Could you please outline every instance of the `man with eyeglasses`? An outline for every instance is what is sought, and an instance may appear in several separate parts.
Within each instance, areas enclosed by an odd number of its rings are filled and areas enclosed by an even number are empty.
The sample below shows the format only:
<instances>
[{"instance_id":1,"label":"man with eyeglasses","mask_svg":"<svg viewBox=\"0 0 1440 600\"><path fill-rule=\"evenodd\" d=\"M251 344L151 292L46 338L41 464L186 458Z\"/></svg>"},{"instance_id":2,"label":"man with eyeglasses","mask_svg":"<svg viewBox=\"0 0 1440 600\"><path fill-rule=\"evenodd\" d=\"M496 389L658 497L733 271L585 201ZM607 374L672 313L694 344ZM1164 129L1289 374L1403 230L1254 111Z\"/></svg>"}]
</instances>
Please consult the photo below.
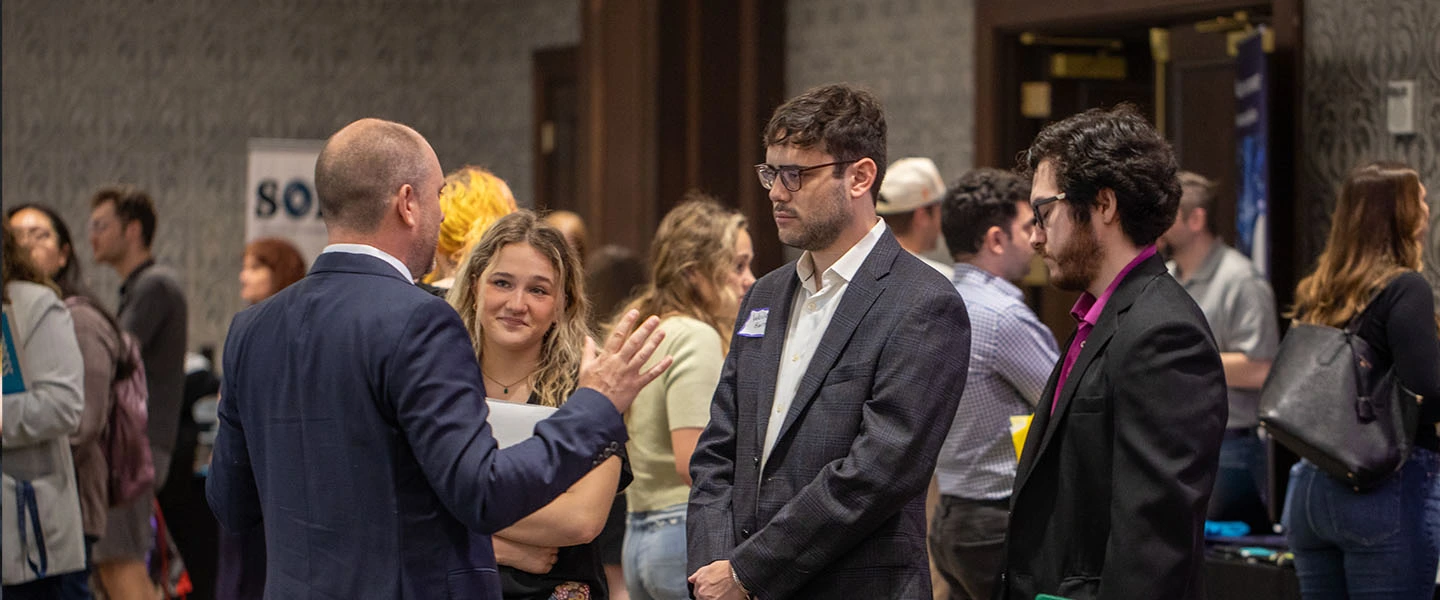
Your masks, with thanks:
<instances>
[{"instance_id":1,"label":"man with eyeglasses","mask_svg":"<svg viewBox=\"0 0 1440 600\"><path fill-rule=\"evenodd\" d=\"M692 489L687 518L689 580L697 598L929 598L932 592L925 543L924 493L966 379L970 330L963 300L940 274L904 250L875 213L875 193L885 176L886 126L881 106L869 93L838 84L813 89L777 108L765 130L766 162L756 166L761 185L768 190L781 242L805 250L800 260L771 272L753 286L742 304L735 333L712 404L711 419L691 459Z\"/></svg>"},{"instance_id":2,"label":"man with eyeglasses","mask_svg":"<svg viewBox=\"0 0 1440 600\"><path fill-rule=\"evenodd\" d=\"M999 598L1031 600L1040 592L1078 600L1094 598L1203 599L1203 527L1206 505L1212 490L1227 413L1225 381L1220 357L1202 312L1156 255L1154 243L1173 222L1181 193L1173 149L1133 107L1123 105L1113 110L1090 110L1044 128L1024 156L1022 169L1033 178L1030 199L1036 215L1031 243L1047 264L1053 286L1082 293L1072 310L1078 329L1061 347L1062 356L1042 394L1016 472Z\"/></svg>"},{"instance_id":3,"label":"man with eyeglasses","mask_svg":"<svg viewBox=\"0 0 1440 600\"><path fill-rule=\"evenodd\" d=\"M148 434L155 472L154 494L158 494L163 512L174 515L186 509L192 453L181 452L182 460L172 461L177 449L184 389L184 357L187 341L187 302L175 270L155 261L152 250L158 220L153 201L147 192L129 184L104 187L93 196L88 232L96 262L110 266L123 279L116 321L140 343L147 385ZM105 535L94 545L93 558L101 582L110 596L123 598L153 591L145 562L153 540L150 525L153 495L143 494L132 503L112 510ZM179 476L171 493L164 493L170 474ZM174 536L183 539L187 531Z\"/></svg>"}]
</instances>

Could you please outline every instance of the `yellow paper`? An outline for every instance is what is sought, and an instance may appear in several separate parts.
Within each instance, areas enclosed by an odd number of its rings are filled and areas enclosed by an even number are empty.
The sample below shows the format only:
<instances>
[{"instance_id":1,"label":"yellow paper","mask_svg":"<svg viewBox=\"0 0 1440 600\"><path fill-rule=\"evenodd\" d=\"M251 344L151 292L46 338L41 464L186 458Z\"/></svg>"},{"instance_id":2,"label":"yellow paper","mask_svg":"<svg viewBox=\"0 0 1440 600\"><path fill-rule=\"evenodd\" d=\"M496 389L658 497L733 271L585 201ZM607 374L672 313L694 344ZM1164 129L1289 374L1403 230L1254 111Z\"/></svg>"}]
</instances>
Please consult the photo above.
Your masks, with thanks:
<instances>
[{"instance_id":1,"label":"yellow paper","mask_svg":"<svg viewBox=\"0 0 1440 600\"><path fill-rule=\"evenodd\" d=\"M1028 432L1034 415L1017 415L1010 417L1010 429L1017 462L1023 450Z\"/></svg>"}]
</instances>

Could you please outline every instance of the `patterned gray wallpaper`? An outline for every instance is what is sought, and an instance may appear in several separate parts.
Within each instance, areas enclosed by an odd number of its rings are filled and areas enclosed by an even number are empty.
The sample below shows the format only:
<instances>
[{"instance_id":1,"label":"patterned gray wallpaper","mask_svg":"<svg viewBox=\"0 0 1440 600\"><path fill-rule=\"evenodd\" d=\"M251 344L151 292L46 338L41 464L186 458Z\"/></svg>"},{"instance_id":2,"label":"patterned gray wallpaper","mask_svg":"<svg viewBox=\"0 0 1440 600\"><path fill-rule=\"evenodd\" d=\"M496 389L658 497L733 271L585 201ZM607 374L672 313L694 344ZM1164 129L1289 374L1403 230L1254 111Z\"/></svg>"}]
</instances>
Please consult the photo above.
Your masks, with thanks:
<instances>
[{"instance_id":1,"label":"patterned gray wallpaper","mask_svg":"<svg viewBox=\"0 0 1440 600\"><path fill-rule=\"evenodd\" d=\"M1303 256L1312 260L1324 246L1337 191L1349 170L1365 162L1380 159L1403 161L1417 168L1430 191L1432 231L1426 258L1426 274L1440 297L1440 90L1440 3L1433 0L1307 0L1304 13L1304 55L1302 117L1302 194L1310 226ZM1415 113L1417 135L1398 137L1387 132L1386 83L1391 80L1415 80L1417 86Z\"/></svg>"},{"instance_id":2,"label":"patterned gray wallpaper","mask_svg":"<svg viewBox=\"0 0 1440 600\"><path fill-rule=\"evenodd\" d=\"M843 81L865 87L877 95L885 107L889 134L887 151L891 160L909 156L927 156L933 159L947 183L973 166L975 101L974 0L896 0L880 3L867 0L789 0L787 7L786 56L786 95L794 96L813 86ZM946 251L938 248L934 256L945 257Z\"/></svg>"},{"instance_id":3,"label":"patterned gray wallpaper","mask_svg":"<svg viewBox=\"0 0 1440 600\"><path fill-rule=\"evenodd\" d=\"M888 150L891 160L906 156L932 157L948 182L973 165L975 59L973 50L974 0L900 0L879 3L863 0L790 0L787 6L786 91L792 96L818 84L848 82L866 87L884 103L889 131Z\"/></svg>"},{"instance_id":4,"label":"patterned gray wallpaper","mask_svg":"<svg viewBox=\"0 0 1440 600\"><path fill-rule=\"evenodd\" d=\"M0 55L4 55L0 193L6 204L37 200L58 207L76 234L83 237L90 193L103 184L122 180L143 186L156 198L160 216L155 252L182 272L190 303L190 346L220 342L232 315L242 307L236 280L243 240L247 138L324 138L347 122L367 115L409 123L429 138L446 170L468 163L487 165L509 181L523 204L529 201L531 188L531 54L535 49L579 43L579 0L408 0L248 1L196 0L135 3L104 0L5 0L0 9ZM86 263L88 277L101 295L112 297L119 283L111 270ZM89 261L89 242L80 241L80 253Z\"/></svg>"}]
</instances>

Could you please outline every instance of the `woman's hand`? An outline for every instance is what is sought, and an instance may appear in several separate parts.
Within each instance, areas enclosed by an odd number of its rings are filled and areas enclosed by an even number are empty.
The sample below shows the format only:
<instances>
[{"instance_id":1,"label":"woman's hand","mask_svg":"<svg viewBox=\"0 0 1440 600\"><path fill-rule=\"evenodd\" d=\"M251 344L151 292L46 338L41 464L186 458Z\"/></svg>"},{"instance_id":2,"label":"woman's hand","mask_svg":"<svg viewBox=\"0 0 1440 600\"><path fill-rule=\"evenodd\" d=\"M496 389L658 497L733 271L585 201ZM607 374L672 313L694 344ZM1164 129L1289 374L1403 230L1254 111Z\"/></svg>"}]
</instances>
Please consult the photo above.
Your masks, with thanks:
<instances>
[{"instance_id":1,"label":"woman's hand","mask_svg":"<svg viewBox=\"0 0 1440 600\"><path fill-rule=\"evenodd\" d=\"M492 540L496 559L498 564L511 567L526 572L536 574L544 574L549 572L555 564L558 558L558 548L535 546L514 541L498 536L493 536Z\"/></svg>"}]
</instances>

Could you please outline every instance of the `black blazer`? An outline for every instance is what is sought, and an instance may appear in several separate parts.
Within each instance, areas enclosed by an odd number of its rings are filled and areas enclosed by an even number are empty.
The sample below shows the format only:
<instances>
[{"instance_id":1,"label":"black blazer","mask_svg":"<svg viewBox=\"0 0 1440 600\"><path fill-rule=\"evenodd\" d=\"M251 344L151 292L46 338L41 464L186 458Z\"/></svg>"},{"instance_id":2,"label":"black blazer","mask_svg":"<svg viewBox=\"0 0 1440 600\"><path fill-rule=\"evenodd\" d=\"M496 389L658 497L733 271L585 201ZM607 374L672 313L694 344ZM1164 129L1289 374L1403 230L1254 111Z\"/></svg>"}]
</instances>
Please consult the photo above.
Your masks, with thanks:
<instances>
[{"instance_id":1,"label":"black blazer","mask_svg":"<svg viewBox=\"0 0 1440 600\"><path fill-rule=\"evenodd\" d=\"M500 451L490 431L481 376L468 335L456 312L443 301L418 289L389 264L372 256L328 252L319 256L306 278L236 316L227 338L219 425L207 490L210 505L225 528L241 532L263 521L267 560L266 598L501 598L490 535L548 503L620 447L626 439L623 421L610 402L594 390L579 389L558 412L535 427L535 437Z\"/></svg>"},{"instance_id":2,"label":"black blazer","mask_svg":"<svg viewBox=\"0 0 1440 600\"><path fill-rule=\"evenodd\" d=\"M770 309L763 337L734 336L713 401L711 419L690 462L693 484L687 520L689 573L718 560L728 560L757 598L929 598L931 594L925 542L924 494L966 379L971 335L964 302L943 276L902 249L887 230L849 284L798 389L763 473L759 468L792 302L800 282L793 262L765 276L752 287L740 311L736 332L755 309Z\"/></svg>"},{"instance_id":3,"label":"black blazer","mask_svg":"<svg viewBox=\"0 0 1440 600\"><path fill-rule=\"evenodd\" d=\"M1028 435L1017 472L999 598L1028 600L1043 592L1080 600L1094 598L1203 599L1203 526L1227 416L1225 380L1218 352L1203 314L1183 288L1168 275L1161 259L1153 256L1135 267L1114 291L1072 369L1053 415L1048 410L1061 366L1057 364Z\"/></svg>"}]
</instances>

